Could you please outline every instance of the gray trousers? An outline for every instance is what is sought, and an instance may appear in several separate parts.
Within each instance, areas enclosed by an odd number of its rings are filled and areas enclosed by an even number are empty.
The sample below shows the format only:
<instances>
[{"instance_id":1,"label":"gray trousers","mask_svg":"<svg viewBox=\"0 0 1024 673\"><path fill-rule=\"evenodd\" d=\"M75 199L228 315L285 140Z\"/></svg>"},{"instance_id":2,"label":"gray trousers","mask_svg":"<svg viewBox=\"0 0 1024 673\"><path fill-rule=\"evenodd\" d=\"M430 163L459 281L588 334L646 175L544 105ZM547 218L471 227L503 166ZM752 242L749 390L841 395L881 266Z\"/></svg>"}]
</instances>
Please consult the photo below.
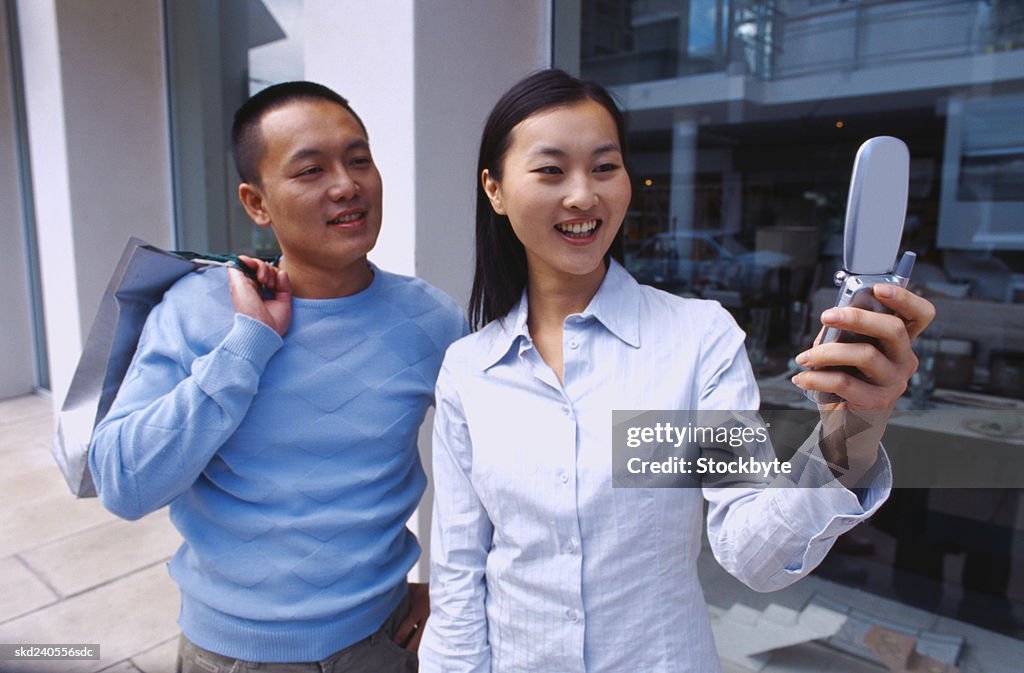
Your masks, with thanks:
<instances>
[{"instance_id":1,"label":"gray trousers","mask_svg":"<svg viewBox=\"0 0 1024 673\"><path fill-rule=\"evenodd\" d=\"M177 673L397 673L415 673L418 669L418 659L416 654L401 647L393 642L392 638L399 625L410 611L410 601L407 594L378 631L358 642L331 655L320 661L295 663L261 663L238 660L211 652L196 645L182 635L179 642Z\"/></svg>"}]
</instances>

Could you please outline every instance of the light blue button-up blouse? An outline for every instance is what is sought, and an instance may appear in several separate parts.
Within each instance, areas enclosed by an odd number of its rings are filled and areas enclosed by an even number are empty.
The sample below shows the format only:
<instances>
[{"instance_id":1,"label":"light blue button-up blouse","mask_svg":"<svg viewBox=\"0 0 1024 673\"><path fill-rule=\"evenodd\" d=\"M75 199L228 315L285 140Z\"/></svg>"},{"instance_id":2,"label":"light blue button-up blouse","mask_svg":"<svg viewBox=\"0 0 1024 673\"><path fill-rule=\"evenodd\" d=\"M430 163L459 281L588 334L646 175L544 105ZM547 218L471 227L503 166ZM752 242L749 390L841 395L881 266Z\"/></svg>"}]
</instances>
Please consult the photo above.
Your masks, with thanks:
<instances>
[{"instance_id":1,"label":"light blue button-up blouse","mask_svg":"<svg viewBox=\"0 0 1024 673\"><path fill-rule=\"evenodd\" d=\"M492 671L496 673L660 671L709 673L720 669L697 571L705 499L708 503L707 532L716 558L731 573L759 592L780 589L811 571L824 557L836 536L870 516L886 497L891 479L887 461L861 499L834 481L822 488L612 488L612 409L757 410L759 393L744 348L744 334L717 302L682 298L639 284L613 261L599 290L584 313L567 316L563 326L564 385L534 349L528 330L526 296L506 317L455 343L446 355L437 384L433 453L435 497L431 544L431 614L420 650L421 671Z\"/></svg>"}]
</instances>

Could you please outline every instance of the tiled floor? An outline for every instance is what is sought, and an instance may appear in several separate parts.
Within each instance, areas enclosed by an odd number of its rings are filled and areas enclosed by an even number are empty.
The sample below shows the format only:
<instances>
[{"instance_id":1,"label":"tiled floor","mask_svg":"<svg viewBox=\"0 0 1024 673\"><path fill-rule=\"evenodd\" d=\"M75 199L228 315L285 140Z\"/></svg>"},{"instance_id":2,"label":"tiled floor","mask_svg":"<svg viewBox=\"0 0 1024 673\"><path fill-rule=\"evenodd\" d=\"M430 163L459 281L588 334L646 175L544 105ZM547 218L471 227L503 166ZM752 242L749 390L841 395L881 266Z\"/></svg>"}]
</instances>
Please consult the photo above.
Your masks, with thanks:
<instances>
[{"instance_id":1,"label":"tiled floor","mask_svg":"<svg viewBox=\"0 0 1024 673\"><path fill-rule=\"evenodd\" d=\"M0 477L0 643L100 644L100 661L0 662L0 673L28 671L136 673L161 673L174 671L178 631L176 622L179 595L164 566L181 541L163 509L136 522L125 522L106 512L95 499L76 499L71 496L49 453L54 421L50 399L30 395L0 402L0 459L4 468Z\"/></svg>"}]
</instances>

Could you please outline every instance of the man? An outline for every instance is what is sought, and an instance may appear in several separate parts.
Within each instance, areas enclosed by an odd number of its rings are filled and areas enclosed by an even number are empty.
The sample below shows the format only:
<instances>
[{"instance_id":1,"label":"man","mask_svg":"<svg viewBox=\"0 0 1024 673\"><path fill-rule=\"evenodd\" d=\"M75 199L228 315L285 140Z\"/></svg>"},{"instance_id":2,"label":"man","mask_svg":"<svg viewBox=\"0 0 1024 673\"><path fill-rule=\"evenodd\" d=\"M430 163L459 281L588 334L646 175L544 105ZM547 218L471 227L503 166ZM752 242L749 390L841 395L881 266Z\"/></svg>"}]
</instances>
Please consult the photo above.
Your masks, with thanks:
<instances>
[{"instance_id":1,"label":"man","mask_svg":"<svg viewBox=\"0 0 1024 673\"><path fill-rule=\"evenodd\" d=\"M420 553L416 539L405 526L426 485L415 442L446 347L466 331L466 321L452 299L421 281L384 272L366 261L382 225L382 185L363 124L343 98L319 84L294 82L270 87L251 98L237 111L232 132L233 153L242 180L237 195L255 224L272 228L283 253L278 266L242 258L257 274L260 288L237 270L218 269L190 274L178 282L149 316L134 360L110 412L95 431L89 460L103 504L115 513L131 520L166 505L185 541L169 565L181 593L179 671L248 670L243 662L258 662L262 671L415 671L416 649L428 611L426 585L406 585L406 575Z\"/></svg>"}]
</instances>

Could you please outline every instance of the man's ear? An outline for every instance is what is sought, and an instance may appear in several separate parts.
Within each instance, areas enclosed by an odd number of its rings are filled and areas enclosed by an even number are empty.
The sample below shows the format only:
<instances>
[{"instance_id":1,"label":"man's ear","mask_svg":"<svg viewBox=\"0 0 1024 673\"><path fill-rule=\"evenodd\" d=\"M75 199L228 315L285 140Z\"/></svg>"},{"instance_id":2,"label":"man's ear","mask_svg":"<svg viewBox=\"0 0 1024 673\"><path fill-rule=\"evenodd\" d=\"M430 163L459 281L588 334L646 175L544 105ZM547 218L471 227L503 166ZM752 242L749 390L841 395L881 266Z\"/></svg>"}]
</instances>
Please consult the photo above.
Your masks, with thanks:
<instances>
[{"instance_id":1,"label":"man's ear","mask_svg":"<svg viewBox=\"0 0 1024 673\"><path fill-rule=\"evenodd\" d=\"M269 226L271 223L271 219L265 203L265 199L259 187L247 182L241 182L238 188L238 196L241 203L246 212L256 225L261 226Z\"/></svg>"},{"instance_id":2,"label":"man's ear","mask_svg":"<svg viewBox=\"0 0 1024 673\"><path fill-rule=\"evenodd\" d=\"M489 200L494 211L500 215L507 215L502 201L500 184L491 175L488 169L483 169L481 176L481 180L483 189Z\"/></svg>"}]
</instances>

